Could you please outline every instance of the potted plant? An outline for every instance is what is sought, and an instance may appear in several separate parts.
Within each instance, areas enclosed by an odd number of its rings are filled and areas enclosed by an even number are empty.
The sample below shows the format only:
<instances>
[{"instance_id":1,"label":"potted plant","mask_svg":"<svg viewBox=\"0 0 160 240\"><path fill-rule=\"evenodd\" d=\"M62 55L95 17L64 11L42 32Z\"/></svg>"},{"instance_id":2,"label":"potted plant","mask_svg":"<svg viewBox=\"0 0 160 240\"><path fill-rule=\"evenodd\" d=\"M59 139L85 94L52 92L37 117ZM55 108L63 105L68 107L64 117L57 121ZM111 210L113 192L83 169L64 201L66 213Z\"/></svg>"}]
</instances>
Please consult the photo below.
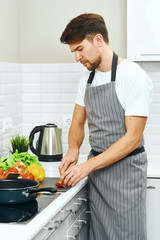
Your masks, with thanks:
<instances>
[{"instance_id":1,"label":"potted plant","mask_svg":"<svg viewBox=\"0 0 160 240\"><path fill-rule=\"evenodd\" d=\"M16 148L18 151L18 153L25 152L27 152L29 147L29 139L22 135L21 137L18 133L18 135L12 137L10 140L11 145L12 149L10 149L10 151L12 154L16 152Z\"/></svg>"}]
</instances>

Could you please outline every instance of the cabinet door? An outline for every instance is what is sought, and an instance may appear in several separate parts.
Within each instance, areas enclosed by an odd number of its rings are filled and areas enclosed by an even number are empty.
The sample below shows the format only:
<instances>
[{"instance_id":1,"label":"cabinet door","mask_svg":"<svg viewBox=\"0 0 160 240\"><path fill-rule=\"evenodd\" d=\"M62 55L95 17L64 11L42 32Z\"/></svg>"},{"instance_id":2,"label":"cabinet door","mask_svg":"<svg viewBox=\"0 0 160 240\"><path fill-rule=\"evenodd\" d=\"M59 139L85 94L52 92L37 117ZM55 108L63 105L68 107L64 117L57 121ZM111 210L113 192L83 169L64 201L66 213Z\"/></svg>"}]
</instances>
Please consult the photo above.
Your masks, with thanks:
<instances>
[{"instance_id":1,"label":"cabinet door","mask_svg":"<svg viewBox=\"0 0 160 240\"><path fill-rule=\"evenodd\" d=\"M133 60L134 61L159 61L160 59L160 1L158 0L127 0L127 58L129 58Z\"/></svg>"},{"instance_id":2,"label":"cabinet door","mask_svg":"<svg viewBox=\"0 0 160 240\"><path fill-rule=\"evenodd\" d=\"M148 178L147 181L147 240L155 240L159 239L160 233L160 225L159 221L160 213L160 179L152 179Z\"/></svg>"}]
</instances>

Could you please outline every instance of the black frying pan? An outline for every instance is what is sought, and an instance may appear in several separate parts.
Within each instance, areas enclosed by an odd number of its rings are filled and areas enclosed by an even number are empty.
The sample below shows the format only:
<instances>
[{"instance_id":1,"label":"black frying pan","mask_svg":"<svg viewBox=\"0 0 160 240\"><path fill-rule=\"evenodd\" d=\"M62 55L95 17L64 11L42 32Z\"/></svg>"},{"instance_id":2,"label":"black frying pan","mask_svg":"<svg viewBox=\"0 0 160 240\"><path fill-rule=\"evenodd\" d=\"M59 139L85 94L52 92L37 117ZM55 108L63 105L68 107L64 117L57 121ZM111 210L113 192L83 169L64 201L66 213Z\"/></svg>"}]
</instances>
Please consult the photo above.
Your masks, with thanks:
<instances>
[{"instance_id":1,"label":"black frying pan","mask_svg":"<svg viewBox=\"0 0 160 240\"><path fill-rule=\"evenodd\" d=\"M13 204L24 203L32 201L37 197L37 193L41 192L56 193L57 191L57 189L51 187L47 188L40 188L38 189L39 182L34 180L26 179L0 179L0 203L3 204Z\"/></svg>"}]
</instances>

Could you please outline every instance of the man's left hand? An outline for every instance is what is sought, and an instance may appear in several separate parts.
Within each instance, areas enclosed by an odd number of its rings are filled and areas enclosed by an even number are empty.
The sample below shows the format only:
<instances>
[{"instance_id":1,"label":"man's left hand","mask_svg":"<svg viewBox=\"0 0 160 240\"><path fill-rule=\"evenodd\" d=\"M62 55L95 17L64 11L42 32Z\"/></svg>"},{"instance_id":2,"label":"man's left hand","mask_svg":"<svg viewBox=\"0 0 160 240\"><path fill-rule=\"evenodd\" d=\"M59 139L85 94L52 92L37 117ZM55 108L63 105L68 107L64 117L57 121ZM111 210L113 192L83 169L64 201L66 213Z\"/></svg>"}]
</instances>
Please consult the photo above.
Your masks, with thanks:
<instances>
[{"instance_id":1,"label":"man's left hand","mask_svg":"<svg viewBox=\"0 0 160 240\"><path fill-rule=\"evenodd\" d=\"M72 187L79 181L89 175L90 172L89 169L87 162L80 164L72 166L70 166L64 173L62 177L61 175L61 179L63 179L63 185L64 187L68 186L72 186Z\"/></svg>"}]
</instances>

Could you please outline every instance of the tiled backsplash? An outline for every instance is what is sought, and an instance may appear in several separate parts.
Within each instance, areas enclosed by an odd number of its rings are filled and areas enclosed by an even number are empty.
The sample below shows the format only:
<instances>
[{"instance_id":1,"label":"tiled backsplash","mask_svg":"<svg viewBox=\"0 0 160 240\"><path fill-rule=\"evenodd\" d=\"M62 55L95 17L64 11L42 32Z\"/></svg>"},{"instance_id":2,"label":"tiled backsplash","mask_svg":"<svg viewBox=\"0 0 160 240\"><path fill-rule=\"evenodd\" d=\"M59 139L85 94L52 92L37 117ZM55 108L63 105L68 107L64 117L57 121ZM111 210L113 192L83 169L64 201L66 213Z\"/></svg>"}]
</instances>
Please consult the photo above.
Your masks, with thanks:
<instances>
[{"instance_id":1,"label":"tiled backsplash","mask_svg":"<svg viewBox=\"0 0 160 240\"><path fill-rule=\"evenodd\" d=\"M71 120L74 107L74 101L76 97L78 84L82 68L80 64L68 63L63 64L22 64L22 97L23 107L22 111L23 119L23 134L28 135L34 126L41 125L48 123L53 123L57 125L62 128L62 132L63 150L65 153L67 150L67 143L69 126L66 121L67 119ZM85 152L88 150L88 144L84 144L81 151Z\"/></svg>"},{"instance_id":2,"label":"tiled backsplash","mask_svg":"<svg viewBox=\"0 0 160 240\"><path fill-rule=\"evenodd\" d=\"M60 127L62 127L63 136L62 137L64 152L67 150L67 138L69 126L68 127L67 119L71 119L74 106L74 102L76 95L80 74L83 69L81 65L76 63L44 64L22 64L0 63L0 157L7 153L7 149L10 137L15 134L22 133L26 136L28 136L34 126L42 125L50 122L56 124ZM149 156L160 156L160 152L159 148L160 142L160 62L139 63L140 65L150 76L154 84L154 95L151 107L150 114L145 131L146 148ZM12 129L2 134L3 120L8 117L12 119L13 125ZM88 142L88 130L86 125L86 131L87 133L83 145L80 153L87 154L90 148Z\"/></svg>"},{"instance_id":3,"label":"tiled backsplash","mask_svg":"<svg viewBox=\"0 0 160 240\"><path fill-rule=\"evenodd\" d=\"M153 98L150 109L150 115L148 119L147 125L145 129L145 140L146 148L149 156L150 155L155 156L159 156L160 158L160 62L144 62L139 65L148 73L153 83L154 87L154 91Z\"/></svg>"},{"instance_id":4,"label":"tiled backsplash","mask_svg":"<svg viewBox=\"0 0 160 240\"><path fill-rule=\"evenodd\" d=\"M21 68L21 64L5 63L0 63L0 156L5 155L8 151L9 143L9 139L14 135L18 133L22 133L22 80L21 75L22 77ZM12 128L3 133L3 120L10 118L11 118L12 122Z\"/></svg>"}]
</instances>

